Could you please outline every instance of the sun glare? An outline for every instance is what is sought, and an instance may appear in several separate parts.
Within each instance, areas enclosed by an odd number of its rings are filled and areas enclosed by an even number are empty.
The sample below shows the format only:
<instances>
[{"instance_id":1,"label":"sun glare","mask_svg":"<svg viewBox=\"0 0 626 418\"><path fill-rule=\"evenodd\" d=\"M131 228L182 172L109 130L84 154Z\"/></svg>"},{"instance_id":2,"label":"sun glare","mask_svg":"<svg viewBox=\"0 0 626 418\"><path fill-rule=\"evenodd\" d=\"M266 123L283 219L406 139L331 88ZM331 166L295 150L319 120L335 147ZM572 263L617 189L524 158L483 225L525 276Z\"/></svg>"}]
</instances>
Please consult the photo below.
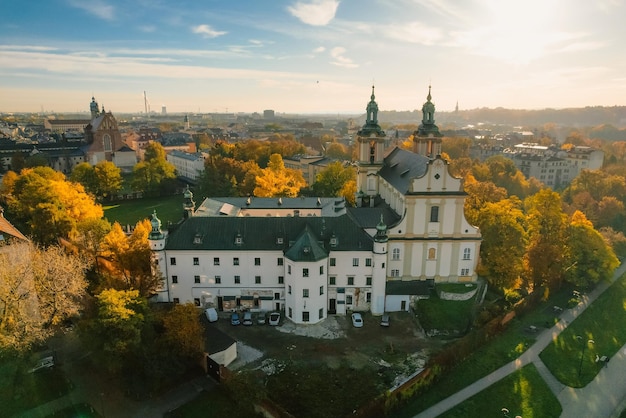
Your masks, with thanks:
<instances>
[{"instance_id":1,"label":"sun glare","mask_svg":"<svg viewBox=\"0 0 626 418\"><path fill-rule=\"evenodd\" d=\"M556 29L555 0L528 0L524 1L489 1L485 3L486 12L484 17L486 25L481 29L483 54L518 65L525 65L545 54L549 46L559 40Z\"/></svg>"}]
</instances>

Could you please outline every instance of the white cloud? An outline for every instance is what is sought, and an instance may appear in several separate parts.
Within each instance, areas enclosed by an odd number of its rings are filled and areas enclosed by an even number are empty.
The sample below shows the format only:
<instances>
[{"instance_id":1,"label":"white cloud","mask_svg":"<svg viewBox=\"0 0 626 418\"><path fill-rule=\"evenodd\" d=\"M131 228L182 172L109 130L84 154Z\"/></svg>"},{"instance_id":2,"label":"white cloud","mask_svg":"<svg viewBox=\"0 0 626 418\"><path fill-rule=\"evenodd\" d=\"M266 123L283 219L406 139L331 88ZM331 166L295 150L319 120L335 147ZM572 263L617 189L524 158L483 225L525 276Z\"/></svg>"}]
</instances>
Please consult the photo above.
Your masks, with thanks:
<instances>
[{"instance_id":1,"label":"white cloud","mask_svg":"<svg viewBox=\"0 0 626 418\"><path fill-rule=\"evenodd\" d=\"M304 23L314 26L324 26L330 23L334 18L339 4L339 0L314 0L310 3L298 2L287 8L290 13Z\"/></svg>"},{"instance_id":2,"label":"white cloud","mask_svg":"<svg viewBox=\"0 0 626 418\"><path fill-rule=\"evenodd\" d=\"M321 46L316 48L312 51L315 53L321 53L325 51L326 49L325 47Z\"/></svg>"},{"instance_id":3,"label":"white cloud","mask_svg":"<svg viewBox=\"0 0 626 418\"><path fill-rule=\"evenodd\" d=\"M73 7L86 11L86 12L102 19L109 20L114 20L114 10L113 6L106 3L100 0L83 1L79 0L68 0L68 4Z\"/></svg>"},{"instance_id":4,"label":"white cloud","mask_svg":"<svg viewBox=\"0 0 626 418\"><path fill-rule=\"evenodd\" d=\"M334 47L330 52L330 54L333 59L332 64L340 67L349 68L355 68L359 65L355 63L351 59L344 56L346 49L342 47Z\"/></svg>"},{"instance_id":5,"label":"white cloud","mask_svg":"<svg viewBox=\"0 0 626 418\"><path fill-rule=\"evenodd\" d=\"M427 26L419 22L411 22L411 23L400 25L390 25L384 28L381 34L390 38L401 41L426 45L433 45L442 40L443 34L439 28Z\"/></svg>"},{"instance_id":6,"label":"white cloud","mask_svg":"<svg viewBox=\"0 0 626 418\"><path fill-rule=\"evenodd\" d=\"M217 31L213 29L210 25L209 25L204 24L193 27L192 28L192 32L197 34L201 34L204 38L215 38L222 35L226 34L228 32L222 31Z\"/></svg>"}]
</instances>

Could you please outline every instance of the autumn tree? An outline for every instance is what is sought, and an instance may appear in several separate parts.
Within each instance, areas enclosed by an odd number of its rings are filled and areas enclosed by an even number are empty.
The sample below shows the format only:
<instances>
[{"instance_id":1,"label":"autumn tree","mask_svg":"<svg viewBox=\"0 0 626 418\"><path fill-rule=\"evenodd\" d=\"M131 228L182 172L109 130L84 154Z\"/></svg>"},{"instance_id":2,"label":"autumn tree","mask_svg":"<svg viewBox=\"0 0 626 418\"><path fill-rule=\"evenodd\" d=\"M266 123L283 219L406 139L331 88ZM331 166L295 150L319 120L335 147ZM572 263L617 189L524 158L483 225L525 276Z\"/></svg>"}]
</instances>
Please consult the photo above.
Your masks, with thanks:
<instances>
[{"instance_id":1,"label":"autumn tree","mask_svg":"<svg viewBox=\"0 0 626 418\"><path fill-rule=\"evenodd\" d=\"M562 210L561 201L559 194L549 189L542 189L541 191L527 198L524 203L528 226L528 234L529 238L525 261L529 277L527 285L532 292L543 286L548 289L559 287L561 283L568 256L567 240L565 235L566 217Z\"/></svg>"},{"instance_id":2,"label":"autumn tree","mask_svg":"<svg viewBox=\"0 0 626 418\"><path fill-rule=\"evenodd\" d=\"M9 208L19 222L27 227L27 233L31 235L36 242L47 245L55 242L60 237L69 237L79 222L88 219L103 217L103 210L84 189L82 185L77 184L67 181L62 173L56 172L48 167L38 167L33 169L24 169L13 185L12 194L7 197Z\"/></svg>"},{"instance_id":3,"label":"autumn tree","mask_svg":"<svg viewBox=\"0 0 626 418\"><path fill-rule=\"evenodd\" d=\"M337 161L331 163L317 174L315 181L312 186L313 192L316 196L331 197L340 196L345 184L352 180L356 180L356 171L350 166L344 166L341 162Z\"/></svg>"},{"instance_id":4,"label":"autumn tree","mask_svg":"<svg viewBox=\"0 0 626 418\"><path fill-rule=\"evenodd\" d=\"M610 278L614 270L619 264L619 262L612 249L599 232L595 230L592 223L588 220L582 212L576 211L572 216L569 224L566 229L567 239L567 243L569 250L566 264L569 264L565 272L565 280L579 287L588 287L602 281Z\"/></svg>"},{"instance_id":5,"label":"autumn tree","mask_svg":"<svg viewBox=\"0 0 626 418\"><path fill-rule=\"evenodd\" d=\"M256 180L256 186L254 190L255 196L262 197L293 197L297 196L300 189L306 185L301 172L298 170L289 169L285 168L282 158L279 154L272 154L267 168L261 170L260 174Z\"/></svg>"},{"instance_id":6,"label":"autumn tree","mask_svg":"<svg viewBox=\"0 0 626 418\"><path fill-rule=\"evenodd\" d=\"M499 289L507 290L519 288L524 269L523 260L527 243L527 235L525 227L525 216L521 208L521 202L516 196L496 202L486 202L483 208L478 213L477 222L483 239L480 251L480 262L478 268L478 273L487 277L489 283Z\"/></svg>"},{"instance_id":7,"label":"autumn tree","mask_svg":"<svg viewBox=\"0 0 626 418\"><path fill-rule=\"evenodd\" d=\"M185 304L176 304L163 318L163 326L164 330L163 337L164 342L169 349L170 353L195 362L204 352L204 330L199 319L198 309L192 302Z\"/></svg>"},{"instance_id":8,"label":"autumn tree","mask_svg":"<svg viewBox=\"0 0 626 418\"><path fill-rule=\"evenodd\" d=\"M481 209L487 202L497 202L506 198L507 196L507 192L504 188L498 187L493 183L489 181L478 181L469 173L464 184L464 191L469 195L465 200L464 209L466 218L471 225L476 225L478 221L478 216Z\"/></svg>"},{"instance_id":9,"label":"autumn tree","mask_svg":"<svg viewBox=\"0 0 626 418\"><path fill-rule=\"evenodd\" d=\"M119 223L115 222L110 231L104 238L102 245L102 256L110 262L113 269L110 273L119 280L118 287L130 290L136 290L143 296L152 296L161 283L161 277L157 275L152 267L151 252L147 237L152 228L148 218L138 222L130 236L126 236Z\"/></svg>"},{"instance_id":10,"label":"autumn tree","mask_svg":"<svg viewBox=\"0 0 626 418\"><path fill-rule=\"evenodd\" d=\"M101 161L94 166L88 163L83 163L79 164L74 168L70 177L72 181L82 184L86 190L94 195L98 198L103 199L109 198L115 195L122 187L122 183L121 170L113 163L109 161Z\"/></svg>"},{"instance_id":11,"label":"autumn tree","mask_svg":"<svg viewBox=\"0 0 626 418\"><path fill-rule=\"evenodd\" d=\"M162 188L168 184L168 181L175 179L175 167L166 160L166 154L162 145L157 142L151 142L145 150L144 160L135 165L133 169L133 178L131 184L135 190L142 190L148 195L158 195Z\"/></svg>"},{"instance_id":12,"label":"autumn tree","mask_svg":"<svg viewBox=\"0 0 626 418\"><path fill-rule=\"evenodd\" d=\"M111 230L111 224L105 219L91 218L78 223L76 227L75 232L71 238L73 243L78 246L89 265L96 267L96 271L98 268L98 258L102 251L102 246L105 238Z\"/></svg>"},{"instance_id":13,"label":"autumn tree","mask_svg":"<svg viewBox=\"0 0 626 418\"><path fill-rule=\"evenodd\" d=\"M82 299L85 294L86 284L84 277L86 265L79 257L65 252L63 248L56 246L50 246L44 249L36 247L33 243L16 243L2 247L0 257L0 348L26 349L35 343L42 341L54 331L56 326L79 313L82 307Z\"/></svg>"}]
</instances>

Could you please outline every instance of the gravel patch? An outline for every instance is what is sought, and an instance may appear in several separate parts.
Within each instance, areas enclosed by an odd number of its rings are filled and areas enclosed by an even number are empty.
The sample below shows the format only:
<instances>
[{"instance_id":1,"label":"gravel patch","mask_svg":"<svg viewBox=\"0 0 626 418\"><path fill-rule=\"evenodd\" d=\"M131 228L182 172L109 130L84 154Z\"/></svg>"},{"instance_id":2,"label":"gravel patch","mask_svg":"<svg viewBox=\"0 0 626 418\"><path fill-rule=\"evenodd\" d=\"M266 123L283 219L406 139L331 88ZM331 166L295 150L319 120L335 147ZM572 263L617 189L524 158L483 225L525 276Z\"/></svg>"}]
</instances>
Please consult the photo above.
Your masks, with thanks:
<instances>
[{"instance_id":1,"label":"gravel patch","mask_svg":"<svg viewBox=\"0 0 626 418\"><path fill-rule=\"evenodd\" d=\"M286 333L290 333L301 336L306 336L321 339L337 339L345 336L343 329L334 316L328 316L325 320L318 324L304 325L299 324L297 325L290 321L286 321L282 326L275 327L281 332Z\"/></svg>"}]
</instances>

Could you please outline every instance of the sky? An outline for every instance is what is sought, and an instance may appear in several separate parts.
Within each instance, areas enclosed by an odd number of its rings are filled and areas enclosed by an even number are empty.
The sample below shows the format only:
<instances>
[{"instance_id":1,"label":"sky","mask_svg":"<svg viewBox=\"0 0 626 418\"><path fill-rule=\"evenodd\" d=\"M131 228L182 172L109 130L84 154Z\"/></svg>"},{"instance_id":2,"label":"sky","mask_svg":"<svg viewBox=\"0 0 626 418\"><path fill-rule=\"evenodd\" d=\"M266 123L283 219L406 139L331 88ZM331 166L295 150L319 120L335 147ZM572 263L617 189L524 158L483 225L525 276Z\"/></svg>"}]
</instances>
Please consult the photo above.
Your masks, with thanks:
<instances>
[{"instance_id":1,"label":"sky","mask_svg":"<svg viewBox=\"0 0 626 418\"><path fill-rule=\"evenodd\" d=\"M144 90L151 110L159 113L164 105L168 112L261 112L269 108L279 113L364 114L374 84L379 110L420 110L432 85L432 100L438 111L487 107L491 108L534 109L626 105L626 0L230 0L55 0L35 1L3 0L0 18L0 112L87 112L92 95L108 112L144 112Z\"/></svg>"}]
</instances>

